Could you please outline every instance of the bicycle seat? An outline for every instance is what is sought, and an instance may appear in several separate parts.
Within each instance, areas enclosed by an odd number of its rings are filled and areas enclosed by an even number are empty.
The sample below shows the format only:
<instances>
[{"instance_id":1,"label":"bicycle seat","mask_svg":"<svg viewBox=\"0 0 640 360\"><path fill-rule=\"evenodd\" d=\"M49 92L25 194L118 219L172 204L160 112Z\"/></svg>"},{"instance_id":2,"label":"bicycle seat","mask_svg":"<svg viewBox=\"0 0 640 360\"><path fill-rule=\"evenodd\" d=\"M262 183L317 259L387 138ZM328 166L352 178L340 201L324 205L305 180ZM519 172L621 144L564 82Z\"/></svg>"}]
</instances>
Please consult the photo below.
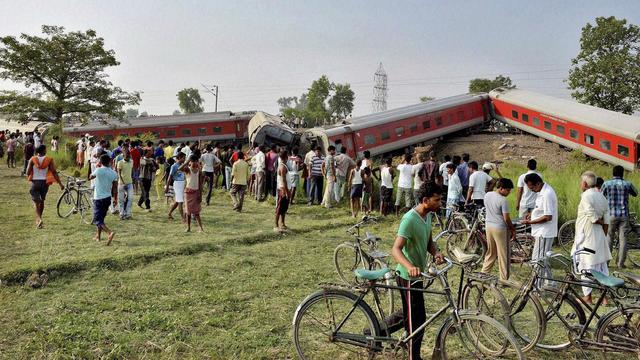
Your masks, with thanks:
<instances>
[{"instance_id":1,"label":"bicycle seat","mask_svg":"<svg viewBox=\"0 0 640 360\"><path fill-rule=\"evenodd\" d=\"M476 254L468 254L463 252L463 251L456 247L457 248L454 248L452 252L455 257L461 264L465 265L476 261L480 256Z\"/></svg>"},{"instance_id":2,"label":"bicycle seat","mask_svg":"<svg viewBox=\"0 0 640 360\"><path fill-rule=\"evenodd\" d=\"M590 272L593 278L599 283L604 286L609 287L619 287L625 284L624 280L614 277L608 276L598 271L594 270L590 270Z\"/></svg>"},{"instance_id":3,"label":"bicycle seat","mask_svg":"<svg viewBox=\"0 0 640 360\"><path fill-rule=\"evenodd\" d=\"M621 272L618 272L617 275L619 275L627 279L631 282L639 286L640 286L640 276L633 274Z\"/></svg>"},{"instance_id":4,"label":"bicycle seat","mask_svg":"<svg viewBox=\"0 0 640 360\"><path fill-rule=\"evenodd\" d=\"M365 235L365 241L376 242L381 240L381 238L376 236L369 232L366 232Z\"/></svg>"},{"instance_id":5,"label":"bicycle seat","mask_svg":"<svg viewBox=\"0 0 640 360\"><path fill-rule=\"evenodd\" d=\"M389 272L391 270L387 268L382 268L384 269L375 270L355 269L354 274L359 278L369 280L375 280L383 278L385 274Z\"/></svg>"}]
</instances>

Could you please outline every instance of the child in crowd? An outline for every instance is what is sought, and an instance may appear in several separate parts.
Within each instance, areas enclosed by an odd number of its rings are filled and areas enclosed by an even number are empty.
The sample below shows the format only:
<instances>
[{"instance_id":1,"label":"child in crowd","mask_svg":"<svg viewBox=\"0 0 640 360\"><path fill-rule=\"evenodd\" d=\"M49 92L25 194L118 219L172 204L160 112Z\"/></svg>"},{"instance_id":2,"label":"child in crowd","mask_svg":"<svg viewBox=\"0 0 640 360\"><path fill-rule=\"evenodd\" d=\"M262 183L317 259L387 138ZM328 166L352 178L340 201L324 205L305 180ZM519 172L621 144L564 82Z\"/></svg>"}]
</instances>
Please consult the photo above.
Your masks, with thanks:
<instances>
[{"instance_id":1,"label":"child in crowd","mask_svg":"<svg viewBox=\"0 0 640 360\"><path fill-rule=\"evenodd\" d=\"M363 193L363 176L364 170L361 170L362 160L358 159L356 162L356 166L349 172L347 183L349 184L350 192L350 199L352 216L356 218L360 209L360 203Z\"/></svg>"},{"instance_id":2,"label":"child in crowd","mask_svg":"<svg viewBox=\"0 0 640 360\"><path fill-rule=\"evenodd\" d=\"M372 199L373 183L373 179L370 167L365 167L362 174L363 178L363 191L361 207L361 211L367 213L365 214L370 214L372 210Z\"/></svg>"}]
</instances>

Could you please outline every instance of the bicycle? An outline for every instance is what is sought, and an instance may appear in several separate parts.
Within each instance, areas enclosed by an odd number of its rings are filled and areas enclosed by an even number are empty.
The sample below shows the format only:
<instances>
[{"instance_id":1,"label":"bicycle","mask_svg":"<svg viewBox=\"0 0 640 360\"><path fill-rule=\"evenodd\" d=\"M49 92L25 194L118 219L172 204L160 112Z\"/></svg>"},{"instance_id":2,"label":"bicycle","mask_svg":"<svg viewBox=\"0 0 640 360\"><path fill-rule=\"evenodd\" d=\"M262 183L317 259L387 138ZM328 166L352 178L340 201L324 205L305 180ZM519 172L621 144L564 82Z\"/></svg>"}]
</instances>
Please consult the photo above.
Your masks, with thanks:
<instances>
[{"instance_id":1,"label":"bicycle","mask_svg":"<svg viewBox=\"0 0 640 360\"><path fill-rule=\"evenodd\" d=\"M628 229L625 233L627 242L627 259L636 267L640 267L640 235L639 237L640 227L636 214L632 212L629 215L629 225ZM566 222L559 228L558 235L558 242L564 252L569 254L574 241L575 233L575 219ZM612 241L611 247L612 259L617 259L619 248L619 238L615 237Z\"/></svg>"},{"instance_id":2,"label":"bicycle","mask_svg":"<svg viewBox=\"0 0 640 360\"><path fill-rule=\"evenodd\" d=\"M479 255L474 260L476 266L483 259L487 248L484 230L484 222L485 212L484 208L469 207L471 213L473 213L471 225L468 229L456 229L446 230L438 234L434 239L436 243L440 238L444 238L446 255L451 258L460 261L460 257L466 254L474 254Z\"/></svg>"},{"instance_id":3,"label":"bicycle","mask_svg":"<svg viewBox=\"0 0 640 360\"><path fill-rule=\"evenodd\" d=\"M439 233L443 231L470 229L469 223L468 214L460 210L461 206L453 204L441 208L440 211L432 213L432 226L436 233ZM446 214L443 217L442 213Z\"/></svg>"},{"instance_id":4,"label":"bicycle","mask_svg":"<svg viewBox=\"0 0 640 360\"><path fill-rule=\"evenodd\" d=\"M92 191L89 187L83 186L87 181L75 177L67 176L66 186L59 198L57 202L57 213L60 218L67 218L72 214L79 213L82 221L86 224L91 224L92 220L92 200L91 202Z\"/></svg>"},{"instance_id":5,"label":"bicycle","mask_svg":"<svg viewBox=\"0 0 640 360\"><path fill-rule=\"evenodd\" d=\"M431 352L434 357L445 359L458 357L464 359L503 356L513 356L519 359L525 358L514 338L505 327L496 320L476 311L463 310L460 306L460 294L455 301L446 276L454 263L445 257L446 265L440 270L432 266L416 280L439 280L443 290L437 291L418 287L407 289L378 283L391 271L387 268L379 270L356 269L356 275L365 281L363 285L350 288L333 284L320 284L321 288L304 299L296 309L293 320L293 339L299 359L335 359L372 358L378 354L388 354L397 357L408 348L409 341L421 333L445 312L450 313L439 329L433 351L422 350L423 358L427 358ZM404 290L439 295L446 299L447 303L410 334L405 332L399 337L390 336L391 330L384 321L380 321L364 298L376 288L386 288L394 290ZM379 296L373 291L373 297L376 308L382 313ZM461 271L459 287L462 286L464 273Z\"/></svg>"},{"instance_id":6,"label":"bicycle","mask_svg":"<svg viewBox=\"0 0 640 360\"><path fill-rule=\"evenodd\" d=\"M354 270L359 268L370 270L380 269L388 267L387 259L389 254L378 250L378 242L382 239L366 231L364 239L360 235L360 228L367 223L376 222L378 218L365 215L361 221L347 229L346 232L354 238L352 242L346 242L338 245L334 251L333 262L340 279L348 285L360 285L363 283L354 275ZM396 300L393 291L386 289L379 289L379 292L384 295L388 302L388 310L389 314L393 313ZM392 284L393 279L387 279L387 284ZM362 247L366 244L367 250Z\"/></svg>"}]
</instances>

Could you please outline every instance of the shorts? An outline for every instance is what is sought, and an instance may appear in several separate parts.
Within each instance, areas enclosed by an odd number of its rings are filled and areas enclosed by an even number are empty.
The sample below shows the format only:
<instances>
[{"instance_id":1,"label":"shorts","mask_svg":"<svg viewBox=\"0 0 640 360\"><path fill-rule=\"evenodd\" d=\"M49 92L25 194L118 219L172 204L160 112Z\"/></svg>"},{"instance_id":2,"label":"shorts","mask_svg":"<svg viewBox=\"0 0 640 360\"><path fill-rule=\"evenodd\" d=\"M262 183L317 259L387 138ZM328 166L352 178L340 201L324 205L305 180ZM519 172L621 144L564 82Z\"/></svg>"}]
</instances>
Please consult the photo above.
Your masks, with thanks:
<instances>
[{"instance_id":1,"label":"shorts","mask_svg":"<svg viewBox=\"0 0 640 360\"><path fill-rule=\"evenodd\" d=\"M49 186L46 182L46 180L33 180L31 186L30 192L32 200L35 202L43 202L45 201Z\"/></svg>"},{"instance_id":2,"label":"shorts","mask_svg":"<svg viewBox=\"0 0 640 360\"><path fill-rule=\"evenodd\" d=\"M285 195L285 191L281 189L278 189L278 200L276 206L276 214L279 215L284 215L287 213L289 206L289 202L290 204L289 198L284 196Z\"/></svg>"},{"instance_id":3,"label":"shorts","mask_svg":"<svg viewBox=\"0 0 640 360\"><path fill-rule=\"evenodd\" d=\"M388 188L384 186L381 186L380 191L380 201L383 202L390 203L392 200L393 188Z\"/></svg>"},{"instance_id":4,"label":"shorts","mask_svg":"<svg viewBox=\"0 0 640 360\"><path fill-rule=\"evenodd\" d=\"M174 194L175 202L178 203L183 203L184 201L184 197L185 181L175 181L173 182Z\"/></svg>"},{"instance_id":5,"label":"shorts","mask_svg":"<svg viewBox=\"0 0 640 360\"><path fill-rule=\"evenodd\" d=\"M132 172L132 177L133 181L138 181L140 178L140 170L139 168L137 169L134 168Z\"/></svg>"},{"instance_id":6,"label":"shorts","mask_svg":"<svg viewBox=\"0 0 640 360\"><path fill-rule=\"evenodd\" d=\"M355 199L362 198L363 192L363 184L353 184L351 187L350 197L351 199Z\"/></svg>"},{"instance_id":7,"label":"shorts","mask_svg":"<svg viewBox=\"0 0 640 360\"><path fill-rule=\"evenodd\" d=\"M97 226L104 225L104 220L111 204L111 197L107 197L102 199L94 200L93 215L93 219L92 223Z\"/></svg>"}]
</instances>

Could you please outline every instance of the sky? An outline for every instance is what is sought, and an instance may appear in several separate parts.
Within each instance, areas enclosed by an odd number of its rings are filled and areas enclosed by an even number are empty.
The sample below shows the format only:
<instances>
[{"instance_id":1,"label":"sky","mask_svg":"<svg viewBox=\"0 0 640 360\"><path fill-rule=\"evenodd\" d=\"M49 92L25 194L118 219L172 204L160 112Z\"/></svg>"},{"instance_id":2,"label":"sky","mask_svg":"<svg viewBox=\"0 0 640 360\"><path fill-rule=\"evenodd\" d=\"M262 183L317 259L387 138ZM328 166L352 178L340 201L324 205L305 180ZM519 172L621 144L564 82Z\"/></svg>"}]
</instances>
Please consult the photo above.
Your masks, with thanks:
<instances>
[{"instance_id":1,"label":"sky","mask_svg":"<svg viewBox=\"0 0 640 360\"><path fill-rule=\"evenodd\" d=\"M355 93L354 116L372 113L374 74L381 62L388 76L388 109L418 103L421 96L446 97L467 92L469 80L477 77L492 78L500 74L508 76L520 88L565 98L571 97L564 83L573 58L578 54L581 28L599 16L615 16L640 25L640 1L474 1L352 1L348 0L262 1L229 0L225 1L119 1L58 1L0 0L0 36L40 33L41 25L60 25L71 31L93 29L104 39L106 48L114 50L121 65L108 71L112 82L127 91L141 91L142 103L135 108L156 115L170 114L179 107L175 93L184 88L198 88L205 101L205 111L214 111L215 98L203 86L219 85L218 111L238 111L257 110L278 114L277 99L284 96L300 96L314 80L325 74L334 82L350 84ZM0 89L21 89L20 85L0 80Z\"/></svg>"}]
</instances>

